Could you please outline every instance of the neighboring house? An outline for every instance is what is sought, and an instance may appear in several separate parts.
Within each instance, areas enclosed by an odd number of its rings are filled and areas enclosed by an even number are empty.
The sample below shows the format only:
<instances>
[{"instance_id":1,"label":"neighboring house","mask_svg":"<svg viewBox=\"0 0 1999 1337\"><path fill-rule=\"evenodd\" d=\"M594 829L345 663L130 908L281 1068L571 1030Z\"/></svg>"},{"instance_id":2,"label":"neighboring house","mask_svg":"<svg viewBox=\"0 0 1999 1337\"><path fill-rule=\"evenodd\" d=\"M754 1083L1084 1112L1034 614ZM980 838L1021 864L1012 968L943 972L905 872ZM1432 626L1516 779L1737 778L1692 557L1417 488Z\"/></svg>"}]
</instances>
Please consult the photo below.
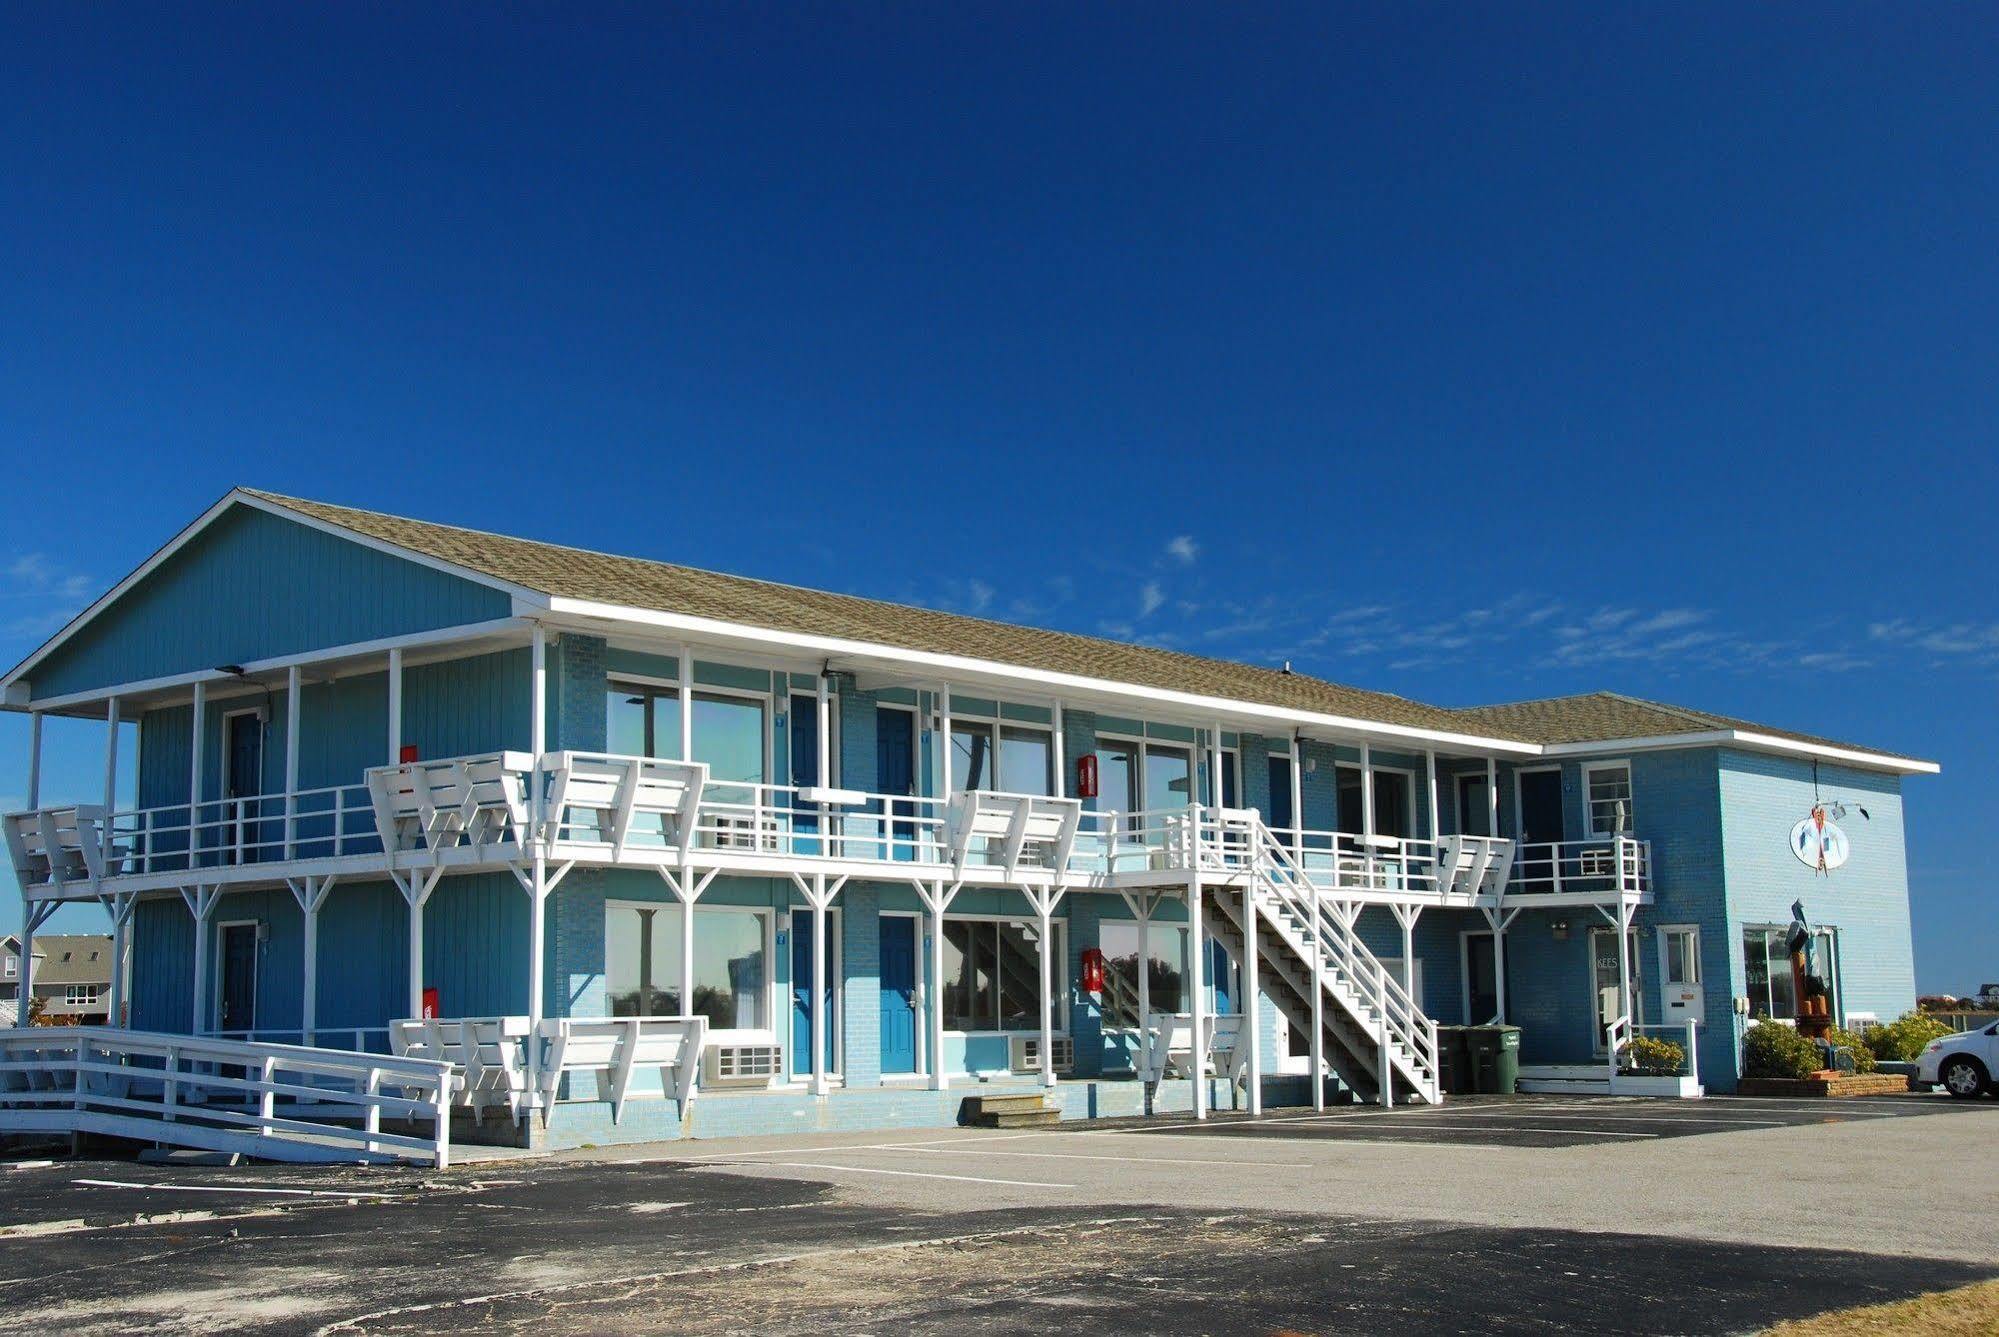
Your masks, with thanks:
<instances>
[{"instance_id":1,"label":"neighboring house","mask_svg":"<svg viewBox=\"0 0 1999 1337\"><path fill-rule=\"evenodd\" d=\"M534 1135L549 1141L954 1121L964 1080L1033 1072L1074 1112L1139 1111L1142 1019L1168 1047L1213 1046L1220 1065L1254 1065L1270 1100L1305 1101L1316 1050L1336 1090L1436 1097L1431 1023L1518 1023L1525 1061L1549 1074L1600 1070L1628 1034L1697 1035L1698 1074L1712 1090L1735 1085L1741 1013L1787 1018L1798 1009L1782 944L1794 899L1805 902L1838 1015L1893 1017L1914 1004L1901 782L1931 762L1610 693L1455 710L1294 674L235 490L3 679L7 709L138 723L137 810L47 806L6 820L33 927L55 903L101 900L131 944L132 1027L382 1048L385 1027L433 999L445 1017L699 1015L709 1019L707 1083L759 1094L695 1106L690 1125L608 1114L576 1087ZM1197 1111L1217 1092L1173 1068L1148 1108Z\"/></svg>"},{"instance_id":2,"label":"neighboring house","mask_svg":"<svg viewBox=\"0 0 1999 1337\"><path fill-rule=\"evenodd\" d=\"M97 1024L109 1020L112 943L110 935L61 935L39 934L32 939L32 995L42 1000L43 1017L72 1017L85 1024ZM20 979L20 936L10 935L0 941L0 998L13 1004L9 1015L18 1015Z\"/></svg>"}]
</instances>

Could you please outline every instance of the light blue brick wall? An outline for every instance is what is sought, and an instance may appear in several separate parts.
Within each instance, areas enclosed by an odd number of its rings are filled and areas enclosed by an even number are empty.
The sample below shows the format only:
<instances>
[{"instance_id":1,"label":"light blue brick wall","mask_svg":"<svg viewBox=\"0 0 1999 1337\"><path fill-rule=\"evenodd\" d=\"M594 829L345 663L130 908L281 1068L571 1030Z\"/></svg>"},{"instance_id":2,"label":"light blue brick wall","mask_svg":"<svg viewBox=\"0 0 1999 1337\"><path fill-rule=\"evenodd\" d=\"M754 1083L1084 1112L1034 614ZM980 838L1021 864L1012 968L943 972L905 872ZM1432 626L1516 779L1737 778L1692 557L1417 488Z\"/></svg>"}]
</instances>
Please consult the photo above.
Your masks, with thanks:
<instances>
[{"instance_id":1,"label":"light blue brick wall","mask_svg":"<svg viewBox=\"0 0 1999 1337\"><path fill-rule=\"evenodd\" d=\"M880 887L873 883L850 882L843 890L838 902L842 910L842 1011L845 1035L840 1039L845 1081L849 1090L880 1085L881 1067L879 936Z\"/></svg>"}]
</instances>

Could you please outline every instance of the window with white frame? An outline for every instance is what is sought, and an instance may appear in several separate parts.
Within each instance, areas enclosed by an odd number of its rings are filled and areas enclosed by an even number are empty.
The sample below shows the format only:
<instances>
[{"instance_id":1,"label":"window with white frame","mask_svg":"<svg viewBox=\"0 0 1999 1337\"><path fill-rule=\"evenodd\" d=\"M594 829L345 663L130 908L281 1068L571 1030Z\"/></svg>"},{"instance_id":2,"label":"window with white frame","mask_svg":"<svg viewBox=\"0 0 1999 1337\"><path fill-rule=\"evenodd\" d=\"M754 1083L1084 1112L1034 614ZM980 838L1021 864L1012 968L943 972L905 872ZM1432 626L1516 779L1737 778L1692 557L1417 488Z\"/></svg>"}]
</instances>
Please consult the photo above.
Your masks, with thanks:
<instances>
[{"instance_id":1,"label":"window with white frame","mask_svg":"<svg viewBox=\"0 0 1999 1337\"><path fill-rule=\"evenodd\" d=\"M1745 983L1751 1017L1793 1021L1798 1016L1798 1001L1788 953L1785 947L1789 926L1765 925L1746 925L1743 932ZM1821 927L1814 930L1818 973L1825 980L1832 998L1828 999L1831 1015L1839 1017L1838 1000L1840 996L1836 929Z\"/></svg>"},{"instance_id":2,"label":"window with white frame","mask_svg":"<svg viewBox=\"0 0 1999 1337\"><path fill-rule=\"evenodd\" d=\"M698 906L695 911L693 973L693 1013L707 1017L711 1031L767 1031L771 1027L769 917L766 911L726 906ZM682 909L677 903L608 902L605 911L605 985L607 1009L612 1016L671 1016L681 1014Z\"/></svg>"},{"instance_id":3,"label":"window with white frame","mask_svg":"<svg viewBox=\"0 0 1999 1337\"><path fill-rule=\"evenodd\" d=\"M10 955L5 958L4 967L4 974L7 979L16 977L18 969L18 957Z\"/></svg>"},{"instance_id":4,"label":"window with white frame","mask_svg":"<svg viewBox=\"0 0 1999 1337\"><path fill-rule=\"evenodd\" d=\"M1033 920L992 920L946 917L943 924L943 1020L947 1030L967 1032L996 1031L1036 1031L1040 1026L1039 925ZM1062 921L1054 921L1051 964L1057 1029L1066 1029L1066 929Z\"/></svg>"},{"instance_id":5,"label":"window with white frame","mask_svg":"<svg viewBox=\"0 0 1999 1337\"><path fill-rule=\"evenodd\" d=\"M64 1002L68 1006L86 1006L94 1004L100 996L100 987L92 984L71 984L66 987Z\"/></svg>"},{"instance_id":6,"label":"window with white frame","mask_svg":"<svg viewBox=\"0 0 1999 1337\"><path fill-rule=\"evenodd\" d=\"M952 723L952 792L984 790L1047 796L1053 792L1053 736L1048 728L1012 723L957 719Z\"/></svg>"},{"instance_id":7,"label":"window with white frame","mask_svg":"<svg viewBox=\"0 0 1999 1337\"><path fill-rule=\"evenodd\" d=\"M1137 923L1104 920L1099 927L1099 948L1105 957L1104 1026L1136 1029L1139 1025L1139 933ZM1148 927L1146 949L1150 967L1147 979L1147 1004L1156 1013L1181 1013L1186 987L1189 931L1183 924L1155 923Z\"/></svg>"},{"instance_id":8,"label":"window with white frame","mask_svg":"<svg viewBox=\"0 0 1999 1337\"><path fill-rule=\"evenodd\" d=\"M758 785L766 781L769 735L767 701L759 695L709 690L696 690L692 723L693 760L709 764L711 781ZM612 754L678 759L680 751L680 701L677 687L613 680L606 693L607 748ZM751 801L747 788L738 796L719 791L714 797L723 802Z\"/></svg>"},{"instance_id":9,"label":"window with white frame","mask_svg":"<svg viewBox=\"0 0 1999 1337\"><path fill-rule=\"evenodd\" d=\"M1593 836L1629 835L1634 828L1630 766L1626 763L1590 765L1585 771L1590 831Z\"/></svg>"}]
</instances>

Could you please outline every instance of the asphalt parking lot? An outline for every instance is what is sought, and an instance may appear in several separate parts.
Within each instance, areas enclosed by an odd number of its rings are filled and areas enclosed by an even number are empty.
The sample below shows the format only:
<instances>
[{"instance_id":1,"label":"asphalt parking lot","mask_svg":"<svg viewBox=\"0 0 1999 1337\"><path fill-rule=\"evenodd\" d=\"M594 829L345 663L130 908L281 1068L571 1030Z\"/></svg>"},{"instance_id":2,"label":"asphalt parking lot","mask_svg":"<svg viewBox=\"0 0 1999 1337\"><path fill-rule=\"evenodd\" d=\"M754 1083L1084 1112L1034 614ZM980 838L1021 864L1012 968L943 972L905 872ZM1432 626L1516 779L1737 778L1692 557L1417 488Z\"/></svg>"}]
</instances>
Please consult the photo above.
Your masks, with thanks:
<instances>
[{"instance_id":1,"label":"asphalt parking lot","mask_svg":"<svg viewBox=\"0 0 1999 1337\"><path fill-rule=\"evenodd\" d=\"M967 1129L692 1142L461 1167L442 1174L399 1169L187 1166L62 1160L0 1172L0 1331L83 1333L213 1331L320 1332L675 1330L680 1332L1043 1331L1084 1326L1163 1332L1741 1332L1792 1316L1970 1282L1999 1273L1999 1210L1950 1189L1999 1133L1999 1102L1893 1101L1799 1109L1782 1102L1710 1101L1695 1109L1655 1102L1519 1099L1456 1102L1439 1110L1344 1110L1188 1127L1097 1125L999 1133ZM1559 1123L1556 1143L1494 1141Z\"/></svg>"}]
</instances>

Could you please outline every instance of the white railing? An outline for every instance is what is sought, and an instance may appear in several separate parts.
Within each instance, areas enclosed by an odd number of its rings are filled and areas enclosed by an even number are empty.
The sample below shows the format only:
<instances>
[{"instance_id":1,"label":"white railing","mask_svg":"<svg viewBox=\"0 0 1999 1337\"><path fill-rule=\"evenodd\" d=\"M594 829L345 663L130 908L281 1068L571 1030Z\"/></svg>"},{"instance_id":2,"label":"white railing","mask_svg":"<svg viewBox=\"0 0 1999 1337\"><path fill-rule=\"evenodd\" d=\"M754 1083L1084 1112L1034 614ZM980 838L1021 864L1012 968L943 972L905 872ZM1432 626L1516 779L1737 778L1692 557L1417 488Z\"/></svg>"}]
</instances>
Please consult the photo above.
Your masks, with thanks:
<instances>
[{"instance_id":1,"label":"white railing","mask_svg":"<svg viewBox=\"0 0 1999 1337\"><path fill-rule=\"evenodd\" d=\"M199 1033L206 1038L255 1043L281 1044L330 1049L354 1053L392 1054L389 1028L385 1026L317 1026L310 1034L298 1028L264 1028L229 1030L207 1029Z\"/></svg>"},{"instance_id":2,"label":"white railing","mask_svg":"<svg viewBox=\"0 0 1999 1337\"><path fill-rule=\"evenodd\" d=\"M1305 967L1318 966L1314 987L1328 989L1356 1022L1377 1027L1378 1076L1386 1092L1398 1060L1405 1076L1429 1102L1439 1098L1437 1029L1398 979L1362 941L1351 921L1334 913L1328 899L1253 810L1204 809L1203 845L1221 850L1225 858L1254 872L1248 894L1260 894L1264 916L1289 940ZM1283 913L1272 918L1273 906Z\"/></svg>"},{"instance_id":3,"label":"white railing","mask_svg":"<svg viewBox=\"0 0 1999 1337\"><path fill-rule=\"evenodd\" d=\"M415 1160L443 1167L449 1164L451 1067L446 1063L303 1047L137 1032L104 1026L0 1030L0 1130L92 1133L291 1161ZM385 1129L385 1118L411 1127Z\"/></svg>"},{"instance_id":4,"label":"white railing","mask_svg":"<svg viewBox=\"0 0 1999 1337\"><path fill-rule=\"evenodd\" d=\"M951 859L946 806L940 799L913 796L859 795L863 802L813 802L804 798L809 788L711 780L701 796L695 827L695 847L703 849L758 852L800 858L825 858L891 863L947 864Z\"/></svg>"},{"instance_id":5,"label":"white railing","mask_svg":"<svg viewBox=\"0 0 1999 1337\"><path fill-rule=\"evenodd\" d=\"M1640 895L1650 890L1650 842L1626 836L1574 841L1523 844L1518 847L1506 892L1507 896L1579 894L1589 896Z\"/></svg>"}]
</instances>

